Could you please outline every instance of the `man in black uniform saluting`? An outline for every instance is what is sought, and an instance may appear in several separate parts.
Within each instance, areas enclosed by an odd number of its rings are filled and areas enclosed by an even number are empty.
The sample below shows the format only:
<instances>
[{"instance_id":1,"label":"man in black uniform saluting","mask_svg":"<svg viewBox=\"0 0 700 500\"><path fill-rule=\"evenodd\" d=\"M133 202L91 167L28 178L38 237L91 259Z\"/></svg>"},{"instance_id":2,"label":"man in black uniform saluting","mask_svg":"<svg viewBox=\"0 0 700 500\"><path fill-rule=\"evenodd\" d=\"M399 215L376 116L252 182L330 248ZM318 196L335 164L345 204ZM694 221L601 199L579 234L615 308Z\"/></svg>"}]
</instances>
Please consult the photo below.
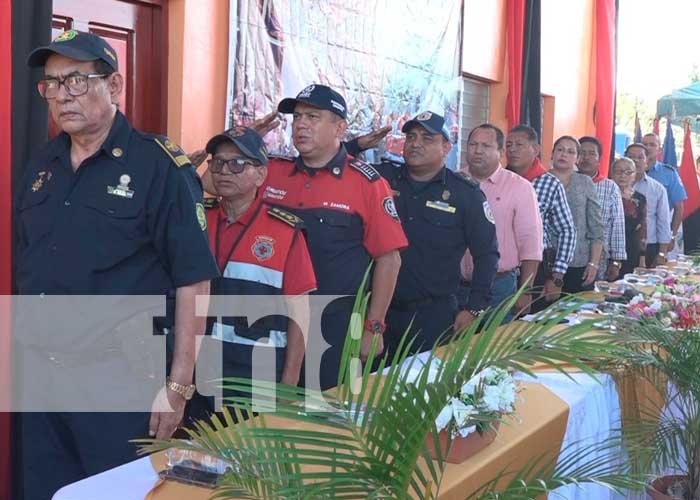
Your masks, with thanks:
<instances>
[{"instance_id":1,"label":"man in black uniform saluting","mask_svg":"<svg viewBox=\"0 0 700 500\"><path fill-rule=\"evenodd\" d=\"M499 258L494 221L488 202L476 183L446 168L444 162L452 146L443 116L424 111L403 125L402 130L406 135L403 154L405 165L386 160L376 168L388 181L393 191L396 208L409 242L408 248L404 251L395 293L388 312L385 340L391 353L395 348L413 318L412 331L416 338L413 345L414 352L430 349L437 339L453 327L456 332L466 327L478 317L488 305ZM460 262L468 247L474 258L474 272L469 303L458 311L456 295L460 280Z\"/></svg>"},{"instance_id":2,"label":"man in black uniform saluting","mask_svg":"<svg viewBox=\"0 0 700 500\"><path fill-rule=\"evenodd\" d=\"M117 107L124 84L114 48L97 35L70 30L30 54L27 64L45 69L38 90L48 103L50 114L63 131L30 159L15 202L17 231L16 276L20 295L174 295L176 311L174 351L165 393L173 412L133 413L26 413L22 418L24 491L26 499L49 499L59 487L133 459L137 448L128 440L150 436L169 438L182 418L185 404L194 391L195 335L203 334L205 317L195 317L195 296L209 294L209 280L219 274L207 243L205 211L201 201L201 185L183 150L166 138L148 135L133 129Z\"/></svg>"}]
</instances>

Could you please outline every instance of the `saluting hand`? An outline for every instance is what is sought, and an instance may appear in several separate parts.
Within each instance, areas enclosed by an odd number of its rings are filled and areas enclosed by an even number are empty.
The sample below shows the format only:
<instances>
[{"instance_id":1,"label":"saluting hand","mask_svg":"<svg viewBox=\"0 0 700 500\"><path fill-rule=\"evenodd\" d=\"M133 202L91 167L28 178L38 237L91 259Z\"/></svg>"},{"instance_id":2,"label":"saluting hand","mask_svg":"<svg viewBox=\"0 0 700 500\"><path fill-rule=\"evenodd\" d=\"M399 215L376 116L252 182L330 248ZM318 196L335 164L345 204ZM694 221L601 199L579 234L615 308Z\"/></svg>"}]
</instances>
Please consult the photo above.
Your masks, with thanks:
<instances>
[{"instance_id":1,"label":"saluting hand","mask_svg":"<svg viewBox=\"0 0 700 500\"><path fill-rule=\"evenodd\" d=\"M253 121L250 125L250 127L264 137L265 135L279 126L281 122L277 111L273 111L259 119Z\"/></svg>"},{"instance_id":2,"label":"saluting hand","mask_svg":"<svg viewBox=\"0 0 700 500\"><path fill-rule=\"evenodd\" d=\"M376 148L388 133L392 130L392 126L388 125L379 129L358 137L357 139L359 148L363 151Z\"/></svg>"},{"instance_id":3,"label":"saluting hand","mask_svg":"<svg viewBox=\"0 0 700 500\"><path fill-rule=\"evenodd\" d=\"M187 155L192 165L196 168L200 166L204 161L208 155L208 154L204 149L200 149L188 154Z\"/></svg>"}]
</instances>

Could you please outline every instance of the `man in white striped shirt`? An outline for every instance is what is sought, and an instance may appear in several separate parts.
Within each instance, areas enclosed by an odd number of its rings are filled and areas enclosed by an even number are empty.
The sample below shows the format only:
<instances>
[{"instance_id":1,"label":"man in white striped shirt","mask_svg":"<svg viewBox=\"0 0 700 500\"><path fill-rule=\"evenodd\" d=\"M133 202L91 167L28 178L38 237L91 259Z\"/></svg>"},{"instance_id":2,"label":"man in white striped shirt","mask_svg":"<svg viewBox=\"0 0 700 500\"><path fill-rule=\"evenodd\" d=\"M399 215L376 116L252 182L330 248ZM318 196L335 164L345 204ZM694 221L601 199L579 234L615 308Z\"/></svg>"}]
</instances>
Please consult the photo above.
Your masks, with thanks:
<instances>
[{"instance_id":1,"label":"man in white striped shirt","mask_svg":"<svg viewBox=\"0 0 700 500\"><path fill-rule=\"evenodd\" d=\"M666 264L666 255L672 240L670 212L666 190L663 185L646 174L647 148L641 144L630 144L626 150L624 155L634 161L637 172L634 189L646 197L647 205L647 241L642 243L642 249L646 245L645 258L646 268Z\"/></svg>"}]
</instances>

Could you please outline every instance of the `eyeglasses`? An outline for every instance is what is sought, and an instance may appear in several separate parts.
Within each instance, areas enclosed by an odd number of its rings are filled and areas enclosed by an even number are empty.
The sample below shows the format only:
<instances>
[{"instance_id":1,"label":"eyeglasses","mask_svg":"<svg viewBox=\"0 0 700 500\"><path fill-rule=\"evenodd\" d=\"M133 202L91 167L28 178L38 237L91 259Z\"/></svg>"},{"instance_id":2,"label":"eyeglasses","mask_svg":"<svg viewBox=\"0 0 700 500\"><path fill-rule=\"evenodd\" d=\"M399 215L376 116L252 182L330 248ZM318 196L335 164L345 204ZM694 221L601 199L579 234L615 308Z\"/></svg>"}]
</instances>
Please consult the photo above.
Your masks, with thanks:
<instances>
[{"instance_id":1,"label":"eyeglasses","mask_svg":"<svg viewBox=\"0 0 700 500\"><path fill-rule=\"evenodd\" d=\"M219 158L213 158L208 160L209 169L213 172L217 174L223 171L224 165L228 166L229 171L233 174L239 174L243 172L247 165L257 166L252 161L246 158L233 158L226 160Z\"/></svg>"},{"instance_id":2,"label":"eyeglasses","mask_svg":"<svg viewBox=\"0 0 700 500\"><path fill-rule=\"evenodd\" d=\"M615 170L613 171L613 175L621 175L625 176L635 174L636 172L636 170L628 169L624 170Z\"/></svg>"},{"instance_id":3,"label":"eyeglasses","mask_svg":"<svg viewBox=\"0 0 700 500\"><path fill-rule=\"evenodd\" d=\"M62 79L54 78L46 78L38 82L38 90L41 96L47 99L52 99L57 97L61 85L64 85L68 94L74 97L82 96L87 93L89 86L89 80L93 78L104 78L110 75L102 74L85 74L75 73Z\"/></svg>"}]
</instances>

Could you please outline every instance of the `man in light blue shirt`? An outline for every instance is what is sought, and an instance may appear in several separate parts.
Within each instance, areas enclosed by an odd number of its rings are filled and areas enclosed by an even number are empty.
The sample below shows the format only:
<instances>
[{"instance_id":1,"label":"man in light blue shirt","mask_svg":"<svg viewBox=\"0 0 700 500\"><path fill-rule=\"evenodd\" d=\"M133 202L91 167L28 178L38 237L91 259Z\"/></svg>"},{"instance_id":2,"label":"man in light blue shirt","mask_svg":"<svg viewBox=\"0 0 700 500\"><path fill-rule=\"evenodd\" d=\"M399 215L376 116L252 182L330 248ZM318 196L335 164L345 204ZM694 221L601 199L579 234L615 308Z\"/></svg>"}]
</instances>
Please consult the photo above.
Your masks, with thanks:
<instances>
[{"instance_id":1,"label":"man in light blue shirt","mask_svg":"<svg viewBox=\"0 0 700 500\"><path fill-rule=\"evenodd\" d=\"M646 246L645 259L646 267L653 267L667 263L666 255L670 248L672 239L668 199L666 190L663 185L649 176L646 171L647 167L647 148L641 144L631 144L626 148L625 155L634 162L637 172L633 189L646 197L647 205L647 237L646 242L642 242L642 249Z\"/></svg>"},{"instance_id":2,"label":"man in light blue shirt","mask_svg":"<svg viewBox=\"0 0 700 500\"><path fill-rule=\"evenodd\" d=\"M647 162L647 175L662 184L666 190L668 199L669 208L672 212L671 228L672 234L672 239L669 251L674 247L678 233L683 217L683 203L687 198L687 194L676 168L670 165L657 161L657 157L660 143L659 137L653 133L648 133L642 139L642 144L648 149Z\"/></svg>"}]
</instances>

